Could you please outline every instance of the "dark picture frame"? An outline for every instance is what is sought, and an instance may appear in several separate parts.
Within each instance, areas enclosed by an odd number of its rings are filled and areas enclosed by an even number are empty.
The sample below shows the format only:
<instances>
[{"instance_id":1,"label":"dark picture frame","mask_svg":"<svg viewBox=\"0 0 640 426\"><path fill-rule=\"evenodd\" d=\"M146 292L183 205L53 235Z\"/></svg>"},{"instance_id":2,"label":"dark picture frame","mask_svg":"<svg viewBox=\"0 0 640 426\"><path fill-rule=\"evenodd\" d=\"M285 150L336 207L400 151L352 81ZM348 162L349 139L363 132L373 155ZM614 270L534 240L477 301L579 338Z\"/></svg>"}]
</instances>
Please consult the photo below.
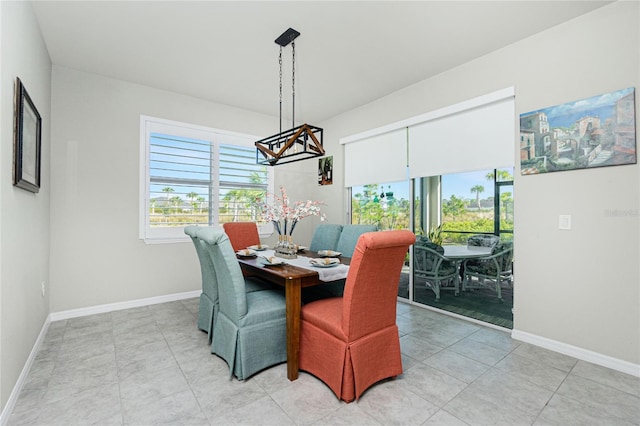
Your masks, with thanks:
<instances>
[{"instance_id":1,"label":"dark picture frame","mask_svg":"<svg viewBox=\"0 0 640 426\"><path fill-rule=\"evenodd\" d=\"M318 185L331 185L333 178L333 156L324 157L319 159L318 166Z\"/></svg>"},{"instance_id":2,"label":"dark picture frame","mask_svg":"<svg viewBox=\"0 0 640 426\"><path fill-rule=\"evenodd\" d=\"M14 150L13 185L31 192L38 193L41 185L41 135L42 119L36 107L20 79L16 77L15 101L14 144Z\"/></svg>"}]
</instances>

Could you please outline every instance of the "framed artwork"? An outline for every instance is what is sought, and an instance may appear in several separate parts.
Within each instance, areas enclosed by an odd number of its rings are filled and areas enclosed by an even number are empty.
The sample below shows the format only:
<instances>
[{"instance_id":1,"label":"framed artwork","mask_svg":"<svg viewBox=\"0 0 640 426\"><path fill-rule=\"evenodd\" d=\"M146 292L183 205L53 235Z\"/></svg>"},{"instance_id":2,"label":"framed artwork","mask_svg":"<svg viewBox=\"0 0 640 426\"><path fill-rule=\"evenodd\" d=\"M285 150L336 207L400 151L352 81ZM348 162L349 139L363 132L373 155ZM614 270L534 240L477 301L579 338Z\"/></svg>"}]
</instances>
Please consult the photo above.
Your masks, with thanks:
<instances>
[{"instance_id":1,"label":"framed artwork","mask_svg":"<svg viewBox=\"0 0 640 426\"><path fill-rule=\"evenodd\" d=\"M630 164L636 164L635 97L635 88L628 88L593 97L550 107L520 115L520 152L521 174L526 175L560 171Z\"/></svg>"},{"instance_id":2,"label":"framed artwork","mask_svg":"<svg viewBox=\"0 0 640 426\"><path fill-rule=\"evenodd\" d=\"M13 185L35 193L39 192L41 180L41 117L37 109L20 79L16 79L15 101L14 144L14 152Z\"/></svg>"},{"instance_id":3,"label":"framed artwork","mask_svg":"<svg viewBox=\"0 0 640 426\"><path fill-rule=\"evenodd\" d=\"M333 169L333 159L332 155L327 157L319 158L318 173L318 185L332 185Z\"/></svg>"}]
</instances>

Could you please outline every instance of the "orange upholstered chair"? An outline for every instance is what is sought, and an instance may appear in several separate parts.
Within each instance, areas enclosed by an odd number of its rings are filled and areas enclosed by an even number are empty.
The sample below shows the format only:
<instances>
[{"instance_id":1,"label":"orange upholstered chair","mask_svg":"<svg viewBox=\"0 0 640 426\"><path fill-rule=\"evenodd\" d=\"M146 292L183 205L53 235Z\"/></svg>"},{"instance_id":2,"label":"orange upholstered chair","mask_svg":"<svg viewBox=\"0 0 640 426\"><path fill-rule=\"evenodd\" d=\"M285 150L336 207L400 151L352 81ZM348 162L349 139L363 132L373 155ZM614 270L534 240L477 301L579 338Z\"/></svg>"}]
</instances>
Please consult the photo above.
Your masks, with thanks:
<instances>
[{"instance_id":1,"label":"orange upholstered chair","mask_svg":"<svg viewBox=\"0 0 640 426\"><path fill-rule=\"evenodd\" d=\"M398 330L396 323L396 308L398 287L401 271L409 246L415 242L415 235L407 230L364 233L360 236L351 260L343 297L323 299L303 305L301 313L300 369L311 373L327 384L340 399L349 402L360 397L365 390L375 383L383 379L396 376L403 373Z\"/></svg>"},{"instance_id":2,"label":"orange upholstered chair","mask_svg":"<svg viewBox=\"0 0 640 426\"><path fill-rule=\"evenodd\" d=\"M260 239L257 226L255 222L229 222L222 225L230 241L234 251L245 249L252 245L260 245Z\"/></svg>"}]
</instances>

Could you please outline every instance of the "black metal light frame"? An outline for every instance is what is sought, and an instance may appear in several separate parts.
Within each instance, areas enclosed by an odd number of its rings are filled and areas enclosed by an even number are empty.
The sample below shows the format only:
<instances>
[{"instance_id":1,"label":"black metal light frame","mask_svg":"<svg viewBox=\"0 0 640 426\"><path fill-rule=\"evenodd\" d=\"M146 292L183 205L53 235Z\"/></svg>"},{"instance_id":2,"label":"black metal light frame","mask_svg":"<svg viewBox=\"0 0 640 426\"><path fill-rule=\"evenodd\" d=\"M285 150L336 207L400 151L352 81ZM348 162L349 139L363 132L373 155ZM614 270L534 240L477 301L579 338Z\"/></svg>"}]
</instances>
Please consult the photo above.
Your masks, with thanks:
<instances>
[{"instance_id":1,"label":"black metal light frame","mask_svg":"<svg viewBox=\"0 0 640 426\"><path fill-rule=\"evenodd\" d=\"M293 93L293 110L292 121L294 121L294 127L288 130L282 131L282 65L280 56L280 133L268 137L255 142L256 149L256 163L274 166L280 164L284 164L321 156L325 154L323 146L323 129L306 123L295 127L295 80L293 79L294 86ZM282 48L293 42L294 60L293 69L295 74L295 45L294 40L301 34L290 27L274 41L280 46L280 51L282 56Z\"/></svg>"},{"instance_id":2,"label":"black metal light frame","mask_svg":"<svg viewBox=\"0 0 640 426\"><path fill-rule=\"evenodd\" d=\"M273 165L290 163L324 155L325 153L323 146L323 129L318 127L307 124L304 124L293 128L255 142L257 148L256 155L256 160L257 164Z\"/></svg>"}]
</instances>

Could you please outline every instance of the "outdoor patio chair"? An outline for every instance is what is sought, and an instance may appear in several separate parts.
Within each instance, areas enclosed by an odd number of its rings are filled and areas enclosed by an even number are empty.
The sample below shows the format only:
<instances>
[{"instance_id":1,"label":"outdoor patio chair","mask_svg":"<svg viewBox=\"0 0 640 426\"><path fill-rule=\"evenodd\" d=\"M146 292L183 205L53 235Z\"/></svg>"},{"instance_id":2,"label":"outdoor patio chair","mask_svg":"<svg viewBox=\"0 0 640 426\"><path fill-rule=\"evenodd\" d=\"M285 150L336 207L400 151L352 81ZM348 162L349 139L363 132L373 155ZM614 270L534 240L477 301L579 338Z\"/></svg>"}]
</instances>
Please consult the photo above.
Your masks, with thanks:
<instances>
[{"instance_id":1,"label":"outdoor patio chair","mask_svg":"<svg viewBox=\"0 0 640 426\"><path fill-rule=\"evenodd\" d=\"M513 277L512 273L513 253L513 246L511 242L499 242L492 250L492 254L486 257L475 259L468 259L463 262L464 273L463 284L463 289L491 288L495 290L500 301L502 301L501 286L504 284L512 285Z\"/></svg>"},{"instance_id":2,"label":"outdoor patio chair","mask_svg":"<svg viewBox=\"0 0 640 426\"><path fill-rule=\"evenodd\" d=\"M436 300L440 299L441 290L446 289L454 289L455 295L459 295L459 285L456 276L458 269L455 262L448 259L443 255L444 249L440 246L431 242L425 238L419 238L414 247L414 276L425 280L427 285L435 292Z\"/></svg>"}]
</instances>

